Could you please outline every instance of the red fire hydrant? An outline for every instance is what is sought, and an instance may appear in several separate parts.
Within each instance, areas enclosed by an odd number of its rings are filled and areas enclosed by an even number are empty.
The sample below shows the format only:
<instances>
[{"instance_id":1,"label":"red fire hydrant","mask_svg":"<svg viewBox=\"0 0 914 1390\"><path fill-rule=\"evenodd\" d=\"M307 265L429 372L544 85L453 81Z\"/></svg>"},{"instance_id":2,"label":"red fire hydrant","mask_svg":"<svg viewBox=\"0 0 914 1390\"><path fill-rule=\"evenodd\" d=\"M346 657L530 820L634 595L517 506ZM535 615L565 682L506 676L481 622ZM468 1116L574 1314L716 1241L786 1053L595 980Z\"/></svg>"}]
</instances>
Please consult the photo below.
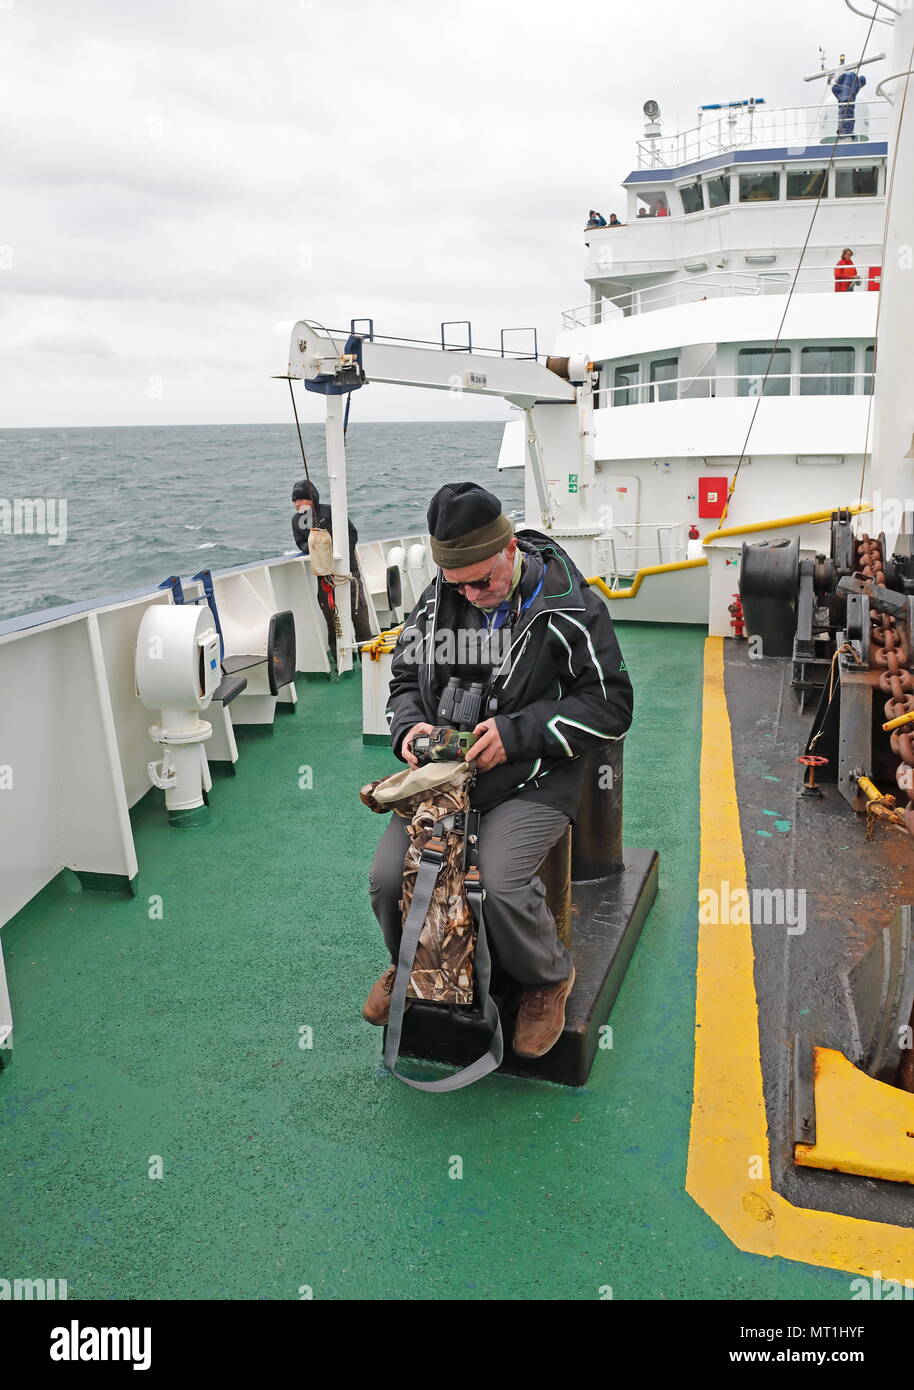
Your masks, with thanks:
<instances>
[{"instance_id":1,"label":"red fire hydrant","mask_svg":"<svg viewBox=\"0 0 914 1390\"><path fill-rule=\"evenodd\" d=\"M731 616L730 626L733 631L733 637L737 639L744 639L746 635L744 628L744 614L742 605L740 595L737 593L732 595L734 601L728 606L728 610Z\"/></svg>"}]
</instances>

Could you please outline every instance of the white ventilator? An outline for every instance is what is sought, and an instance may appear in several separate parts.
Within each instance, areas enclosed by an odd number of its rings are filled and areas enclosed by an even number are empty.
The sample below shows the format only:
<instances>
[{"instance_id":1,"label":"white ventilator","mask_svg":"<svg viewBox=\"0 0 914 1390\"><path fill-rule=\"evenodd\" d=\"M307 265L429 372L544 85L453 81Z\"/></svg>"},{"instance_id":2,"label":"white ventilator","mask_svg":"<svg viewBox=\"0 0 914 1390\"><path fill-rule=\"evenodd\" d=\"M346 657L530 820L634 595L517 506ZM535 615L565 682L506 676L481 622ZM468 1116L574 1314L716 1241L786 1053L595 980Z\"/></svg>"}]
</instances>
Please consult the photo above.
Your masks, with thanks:
<instances>
[{"instance_id":1,"label":"white ventilator","mask_svg":"<svg viewBox=\"0 0 914 1390\"><path fill-rule=\"evenodd\" d=\"M204 744L211 735L213 726L200 718L200 711L208 706L221 680L220 643L211 611L207 606L185 605L173 606L153 605L143 615L137 638L135 664L137 693L145 708L159 711L159 723L149 727L149 737L162 748L162 760L147 765L151 782L165 792L166 807L170 814L200 808L212 784Z\"/></svg>"},{"instance_id":2,"label":"white ventilator","mask_svg":"<svg viewBox=\"0 0 914 1390\"><path fill-rule=\"evenodd\" d=\"M405 571L409 586L411 599L410 607L415 605L423 591L434 576L434 567L431 563L428 549L423 543L412 543L406 548L405 563Z\"/></svg>"}]
</instances>

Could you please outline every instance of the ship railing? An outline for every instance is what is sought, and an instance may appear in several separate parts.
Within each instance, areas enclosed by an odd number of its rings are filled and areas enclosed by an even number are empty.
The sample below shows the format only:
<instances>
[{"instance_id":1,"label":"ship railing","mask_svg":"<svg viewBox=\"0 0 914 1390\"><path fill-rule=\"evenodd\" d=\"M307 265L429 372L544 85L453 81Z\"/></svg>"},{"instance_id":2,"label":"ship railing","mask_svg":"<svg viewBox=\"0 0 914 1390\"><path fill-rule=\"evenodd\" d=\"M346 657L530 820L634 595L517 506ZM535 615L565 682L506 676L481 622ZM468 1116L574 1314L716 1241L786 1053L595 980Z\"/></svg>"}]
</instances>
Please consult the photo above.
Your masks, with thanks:
<instances>
[{"instance_id":1,"label":"ship railing","mask_svg":"<svg viewBox=\"0 0 914 1390\"><path fill-rule=\"evenodd\" d=\"M563 329L570 330L613 321L620 316L633 316L672 306L740 296L783 295L793 289L793 293L835 293L834 264L797 267L780 267L776 270L756 271L722 271L697 274L615 295L564 311L561 316ZM856 292L867 292L863 287L870 284L869 265L857 266L861 285Z\"/></svg>"},{"instance_id":2,"label":"ship railing","mask_svg":"<svg viewBox=\"0 0 914 1390\"><path fill-rule=\"evenodd\" d=\"M814 372L755 373L685 376L649 382L639 382L605 387L593 393L595 409L688 400L720 398L725 399L800 395L806 397L872 395L874 375L872 371L847 372L830 370Z\"/></svg>"},{"instance_id":3,"label":"ship railing","mask_svg":"<svg viewBox=\"0 0 914 1390\"><path fill-rule=\"evenodd\" d=\"M634 316L657 309L674 305L698 302L712 298L727 298L739 295L756 295L762 293L758 277L750 272L721 273L704 276L695 276L616 295L562 312L562 325L564 329L593 326L612 321L621 316Z\"/></svg>"},{"instance_id":4,"label":"ship railing","mask_svg":"<svg viewBox=\"0 0 914 1390\"><path fill-rule=\"evenodd\" d=\"M433 340L401 335L388 335L377 332L372 318L351 319L349 329L321 328L321 331L340 353L350 333L356 334L371 342L384 345L429 348L448 353L469 353L510 360L541 360L547 355L539 353L538 330L535 326L506 327L499 330L500 343L498 347L484 347L474 342L472 321L442 321L439 327L439 336ZM515 347L508 339L508 335L514 335ZM516 335L525 335L518 345Z\"/></svg>"},{"instance_id":5,"label":"ship railing","mask_svg":"<svg viewBox=\"0 0 914 1390\"><path fill-rule=\"evenodd\" d=\"M680 522L660 523L659 522L620 524L609 527L595 541L596 559L610 589L618 589L626 586L634 573L647 566L676 563L688 558L684 524Z\"/></svg>"},{"instance_id":6,"label":"ship railing","mask_svg":"<svg viewBox=\"0 0 914 1390\"><path fill-rule=\"evenodd\" d=\"M645 169L676 168L692 161L739 149L755 147L787 147L789 151L802 152L812 146L845 146L887 139L890 121L889 104L881 101L855 103L852 117L847 111L842 115L837 102L825 105L767 109L764 105L749 104L725 110L719 115L707 117L691 128L670 136L649 136L636 142L637 167Z\"/></svg>"}]
</instances>

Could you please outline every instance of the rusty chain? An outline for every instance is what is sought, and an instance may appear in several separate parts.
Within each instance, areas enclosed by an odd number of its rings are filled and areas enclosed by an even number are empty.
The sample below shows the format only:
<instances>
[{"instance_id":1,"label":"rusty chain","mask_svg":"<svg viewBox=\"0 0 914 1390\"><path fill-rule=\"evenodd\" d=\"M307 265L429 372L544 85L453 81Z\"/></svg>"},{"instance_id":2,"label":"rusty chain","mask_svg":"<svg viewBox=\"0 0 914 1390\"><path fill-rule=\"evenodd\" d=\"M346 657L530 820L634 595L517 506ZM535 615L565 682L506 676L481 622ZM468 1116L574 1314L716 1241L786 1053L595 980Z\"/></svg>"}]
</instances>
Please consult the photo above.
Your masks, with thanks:
<instances>
[{"instance_id":1,"label":"rusty chain","mask_svg":"<svg viewBox=\"0 0 914 1390\"><path fill-rule=\"evenodd\" d=\"M871 650L874 665L879 669L879 687L888 697L884 707L887 722L914 710L914 677L909 669L911 635L907 624L871 609ZM896 784L909 800L902 812L907 833L914 836L914 737L904 729L890 732L890 746L900 761L896 773ZM885 585L884 559L881 540L864 535L857 544L857 566L860 574L878 584ZM914 1093L914 1051L909 1049L902 1053L895 1084L904 1090ZM867 838L872 836L873 818L868 805ZM894 807L894 797L880 799ZM914 1008L908 1025L914 1029Z\"/></svg>"},{"instance_id":2,"label":"rusty chain","mask_svg":"<svg viewBox=\"0 0 914 1390\"><path fill-rule=\"evenodd\" d=\"M870 636L873 665L879 670L879 688L888 698L884 705L886 721L914 711L914 676L910 670L911 648L908 624L870 608ZM899 789L909 801L902 811L907 832L914 836L914 736L904 728L890 733L890 743L893 753L900 759L895 778ZM857 569L864 578L882 586L886 584L882 544L881 539L864 535L857 543Z\"/></svg>"}]
</instances>

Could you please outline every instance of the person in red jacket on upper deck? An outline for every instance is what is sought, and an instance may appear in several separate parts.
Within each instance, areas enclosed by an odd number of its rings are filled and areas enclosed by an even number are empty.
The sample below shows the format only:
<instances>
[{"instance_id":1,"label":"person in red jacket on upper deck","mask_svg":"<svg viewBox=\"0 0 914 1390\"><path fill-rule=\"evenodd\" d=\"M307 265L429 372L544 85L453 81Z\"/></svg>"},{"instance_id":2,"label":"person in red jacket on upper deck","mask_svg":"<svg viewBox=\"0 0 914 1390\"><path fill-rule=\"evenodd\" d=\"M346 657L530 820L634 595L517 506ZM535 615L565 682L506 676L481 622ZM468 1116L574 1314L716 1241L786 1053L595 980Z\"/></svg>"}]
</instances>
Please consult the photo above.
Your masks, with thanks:
<instances>
[{"instance_id":1,"label":"person in red jacket on upper deck","mask_svg":"<svg viewBox=\"0 0 914 1390\"><path fill-rule=\"evenodd\" d=\"M853 251L846 247L834 268L835 292L846 292L852 290L856 284L860 283L856 268L853 261Z\"/></svg>"}]
</instances>

